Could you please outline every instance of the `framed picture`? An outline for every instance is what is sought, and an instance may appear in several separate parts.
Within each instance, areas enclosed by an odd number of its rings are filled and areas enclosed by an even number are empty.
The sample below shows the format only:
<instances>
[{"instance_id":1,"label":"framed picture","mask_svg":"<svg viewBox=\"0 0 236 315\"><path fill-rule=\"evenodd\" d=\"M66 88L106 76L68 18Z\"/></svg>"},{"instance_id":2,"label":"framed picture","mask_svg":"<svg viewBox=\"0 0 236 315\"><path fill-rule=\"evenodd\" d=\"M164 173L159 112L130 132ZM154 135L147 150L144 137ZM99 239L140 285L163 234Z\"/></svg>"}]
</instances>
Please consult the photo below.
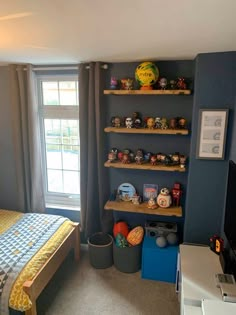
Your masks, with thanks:
<instances>
[{"instance_id":1,"label":"framed picture","mask_svg":"<svg viewBox=\"0 0 236 315\"><path fill-rule=\"evenodd\" d=\"M151 198L156 198L158 194L158 185L154 184L144 184L143 187L143 201L147 201Z\"/></svg>"},{"instance_id":2,"label":"framed picture","mask_svg":"<svg viewBox=\"0 0 236 315\"><path fill-rule=\"evenodd\" d=\"M200 159L216 159L223 160L224 158L227 125L228 119L228 109L215 109L211 110L201 109L199 115L198 137L197 146L197 152L196 156Z\"/></svg>"}]
</instances>

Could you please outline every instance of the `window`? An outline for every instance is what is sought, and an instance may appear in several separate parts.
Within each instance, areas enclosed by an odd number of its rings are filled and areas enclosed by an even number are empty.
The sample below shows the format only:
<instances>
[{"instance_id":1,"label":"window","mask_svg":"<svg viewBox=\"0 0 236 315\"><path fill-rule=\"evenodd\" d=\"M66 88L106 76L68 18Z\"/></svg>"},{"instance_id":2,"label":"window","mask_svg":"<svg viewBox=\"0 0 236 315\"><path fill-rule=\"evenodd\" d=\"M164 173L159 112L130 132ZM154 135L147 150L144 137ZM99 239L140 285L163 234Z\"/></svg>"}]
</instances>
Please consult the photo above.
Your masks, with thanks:
<instances>
[{"instance_id":1,"label":"window","mask_svg":"<svg viewBox=\"0 0 236 315\"><path fill-rule=\"evenodd\" d=\"M47 206L66 207L70 208L73 207L80 208L80 156L79 121L78 83L78 76L61 75L59 76L51 75L49 76L38 76L38 92L41 132L42 157L44 166L45 190L45 194Z\"/></svg>"}]
</instances>

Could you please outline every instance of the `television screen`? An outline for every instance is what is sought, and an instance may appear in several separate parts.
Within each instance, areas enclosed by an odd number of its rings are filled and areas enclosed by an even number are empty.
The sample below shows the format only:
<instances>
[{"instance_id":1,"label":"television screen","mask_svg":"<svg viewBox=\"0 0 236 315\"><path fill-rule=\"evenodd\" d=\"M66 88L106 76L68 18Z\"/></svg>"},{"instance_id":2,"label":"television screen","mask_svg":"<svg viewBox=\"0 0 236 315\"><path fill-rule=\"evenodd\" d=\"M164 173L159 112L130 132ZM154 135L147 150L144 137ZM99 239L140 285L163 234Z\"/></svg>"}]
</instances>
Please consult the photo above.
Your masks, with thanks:
<instances>
[{"instance_id":1,"label":"television screen","mask_svg":"<svg viewBox=\"0 0 236 315\"><path fill-rule=\"evenodd\" d=\"M228 178L227 190L226 201L225 216L224 227L224 231L228 241L233 249L236 249L236 164L231 160L229 161Z\"/></svg>"}]
</instances>

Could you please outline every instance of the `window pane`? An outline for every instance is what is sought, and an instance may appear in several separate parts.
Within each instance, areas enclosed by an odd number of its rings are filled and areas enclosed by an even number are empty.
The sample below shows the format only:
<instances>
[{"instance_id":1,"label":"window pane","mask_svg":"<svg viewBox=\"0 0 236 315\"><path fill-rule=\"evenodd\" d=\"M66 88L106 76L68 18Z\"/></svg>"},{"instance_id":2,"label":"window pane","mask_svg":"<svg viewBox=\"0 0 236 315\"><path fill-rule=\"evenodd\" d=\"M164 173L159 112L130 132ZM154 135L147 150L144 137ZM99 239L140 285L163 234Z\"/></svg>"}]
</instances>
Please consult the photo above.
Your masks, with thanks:
<instances>
[{"instance_id":1,"label":"window pane","mask_svg":"<svg viewBox=\"0 0 236 315\"><path fill-rule=\"evenodd\" d=\"M69 146L67 145L62 147L64 148L63 152L63 169L70 170L79 170L79 147L77 146Z\"/></svg>"},{"instance_id":2,"label":"window pane","mask_svg":"<svg viewBox=\"0 0 236 315\"><path fill-rule=\"evenodd\" d=\"M80 173L72 171L65 171L63 172L64 178L64 193L73 194L80 194L80 184L79 177Z\"/></svg>"},{"instance_id":3,"label":"window pane","mask_svg":"<svg viewBox=\"0 0 236 315\"><path fill-rule=\"evenodd\" d=\"M60 105L77 105L77 99L76 82L74 81L62 81L64 82L59 82L59 87L60 101Z\"/></svg>"},{"instance_id":4,"label":"window pane","mask_svg":"<svg viewBox=\"0 0 236 315\"><path fill-rule=\"evenodd\" d=\"M48 182L48 191L51 192L58 192L63 193L63 182L62 171L56 170L47 170Z\"/></svg>"},{"instance_id":5,"label":"window pane","mask_svg":"<svg viewBox=\"0 0 236 315\"><path fill-rule=\"evenodd\" d=\"M61 146L57 145L47 145L46 148L47 167L49 169L62 169L62 161Z\"/></svg>"},{"instance_id":6,"label":"window pane","mask_svg":"<svg viewBox=\"0 0 236 315\"><path fill-rule=\"evenodd\" d=\"M58 83L56 82L44 82L46 81L42 82L43 94L43 105L59 105L58 85Z\"/></svg>"}]
</instances>

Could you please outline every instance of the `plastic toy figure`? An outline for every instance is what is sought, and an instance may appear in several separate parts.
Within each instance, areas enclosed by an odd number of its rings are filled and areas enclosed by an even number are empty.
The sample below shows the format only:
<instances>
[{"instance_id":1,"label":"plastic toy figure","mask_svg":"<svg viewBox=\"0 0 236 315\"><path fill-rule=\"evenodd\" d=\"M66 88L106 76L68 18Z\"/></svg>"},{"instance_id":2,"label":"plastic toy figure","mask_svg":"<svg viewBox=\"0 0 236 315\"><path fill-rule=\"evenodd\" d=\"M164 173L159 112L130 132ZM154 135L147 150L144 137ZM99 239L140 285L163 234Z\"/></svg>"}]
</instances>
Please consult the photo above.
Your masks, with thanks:
<instances>
[{"instance_id":1,"label":"plastic toy figure","mask_svg":"<svg viewBox=\"0 0 236 315\"><path fill-rule=\"evenodd\" d=\"M121 89L126 90L132 90L133 88L133 79L128 78L126 79L121 79Z\"/></svg>"},{"instance_id":2,"label":"plastic toy figure","mask_svg":"<svg viewBox=\"0 0 236 315\"><path fill-rule=\"evenodd\" d=\"M185 118L181 117L180 116L177 120L177 124L179 129L186 129L186 127L187 123Z\"/></svg>"},{"instance_id":3,"label":"plastic toy figure","mask_svg":"<svg viewBox=\"0 0 236 315\"><path fill-rule=\"evenodd\" d=\"M163 90L166 89L167 85L167 79L163 77L162 79L161 77L158 83L160 88L161 89Z\"/></svg>"},{"instance_id":4,"label":"plastic toy figure","mask_svg":"<svg viewBox=\"0 0 236 315\"><path fill-rule=\"evenodd\" d=\"M162 188L158 196L157 197L157 204L162 208L166 208L170 207L172 203L172 199L168 188Z\"/></svg>"},{"instance_id":5,"label":"plastic toy figure","mask_svg":"<svg viewBox=\"0 0 236 315\"><path fill-rule=\"evenodd\" d=\"M175 118L171 118L169 121L169 128L172 129L176 129L177 127L177 119Z\"/></svg>"},{"instance_id":6,"label":"plastic toy figure","mask_svg":"<svg viewBox=\"0 0 236 315\"><path fill-rule=\"evenodd\" d=\"M179 206L180 204L180 199L182 195L182 192L180 183L175 183L171 191L172 195L172 199L174 207L175 206Z\"/></svg>"},{"instance_id":7,"label":"plastic toy figure","mask_svg":"<svg viewBox=\"0 0 236 315\"><path fill-rule=\"evenodd\" d=\"M127 117L125 120L126 129L127 128L132 128L133 126L133 119L131 117Z\"/></svg>"},{"instance_id":8,"label":"plastic toy figure","mask_svg":"<svg viewBox=\"0 0 236 315\"><path fill-rule=\"evenodd\" d=\"M130 163L130 159L129 154L125 153L123 153L122 162L124 164L129 164Z\"/></svg>"},{"instance_id":9,"label":"plastic toy figure","mask_svg":"<svg viewBox=\"0 0 236 315\"><path fill-rule=\"evenodd\" d=\"M179 165L180 163L180 156L178 152L175 152L175 153L171 155L172 165Z\"/></svg>"},{"instance_id":10,"label":"plastic toy figure","mask_svg":"<svg viewBox=\"0 0 236 315\"><path fill-rule=\"evenodd\" d=\"M155 121L153 117L149 117L147 120L147 128L150 129L154 129Z\"/></svg>"},{"instance_id":11,"label":"plastic toy figure","mask_svg":"<svg viewBox=\"0 0 236 315\"><path fill-rule=\"evenodd\" d=\"M157 165L157 156L156 155L152 155L150 159L151 166L152 165L154 166Z\"/></svg>"},{"instance_id":12,"label":"plastic toy figure","mask_svg":"<svg viewBox=\"0 0 236 315\"><path fill-rule=\"evenodd\" d=\"M183 77L179 77L177 80L176 85L177 88L181 90L185 90L186 89L186 85L185 80Z\"/></svg>"},{"instance_id":13,"label":"plastic toy figure","mask_svg":"<svg viewBox=\"0 0 236 315\"><path fill-rule=\"evenodd\" d=\"M144 160L144 156L143 151L142 149L138 149L136 153L135 160L136 163L138 164L142 164Z\"/></svg>"},{"instance_id":14,"label":"plastic toy figure","mask_svg":"<svg viewBox=\"0 0 236 315\"><path fill-rule=\"evenodd\" d=\"M154 198L151 197L148 201L148 208L151 209L156 209L158 207L156 202Z\"/></svg>"},{"instance_id":15,"label":"plastic toy figure","mask_svg":"<svg viewBox=\"0 0 236 315\"><path fill-rule=\"evenodd\" d=\"M161 117L161 129L168 129L168 125L167 120L164 116L162 119Z\"/></svg>"},{"instance_id":16,"label":"plastic toy figure","mask_svg":"<svg viewBox=\"0 0 236 315\"><path fill-rule=\"evenodd\" d=\"M180 155L180 167L183 168L185 167L187 158L185 155Z\"/></svg>"},{"instance_id":17,"label":"plastic toy figure","mask_svg":"<svg viewBox=\"0 0 236 315\"><path fill-rule=\"evenodd\" d=\"M114 117L114 127L118 128L121 127L121 118L119 117Z\"/></svg>"},{"instance_id":18,"label":"plastic toy figure","mask_svg":"<svg viewBox=\"0 0 236 315\"><path fill-rule=\"evenodd\" d=\"M155 119L155 123L154 128L157 129L161 129L161 117L156 117Z\"/></svg>"},{"instance_id":19,"label":"plastic toy figure","mask_svg":"<svg viewBox=\"0 0 236 315\"><path fill-rule=\"evenodd\" d=\"M115 77L111 77L110 84L110 89L114 89L113 90L118 88L118 81Z\"/></svg>"},{"instance_id":20,"label":"plastic toy figure","mask_svg":"<svg viewBox=\"0 0 236 315\"><path fill-rule=\"evenodd\" d=\"M175 90L176 86L176 81L174 80L170 80L170 88L171 90Z\"/></svg>"}]
</instances>

